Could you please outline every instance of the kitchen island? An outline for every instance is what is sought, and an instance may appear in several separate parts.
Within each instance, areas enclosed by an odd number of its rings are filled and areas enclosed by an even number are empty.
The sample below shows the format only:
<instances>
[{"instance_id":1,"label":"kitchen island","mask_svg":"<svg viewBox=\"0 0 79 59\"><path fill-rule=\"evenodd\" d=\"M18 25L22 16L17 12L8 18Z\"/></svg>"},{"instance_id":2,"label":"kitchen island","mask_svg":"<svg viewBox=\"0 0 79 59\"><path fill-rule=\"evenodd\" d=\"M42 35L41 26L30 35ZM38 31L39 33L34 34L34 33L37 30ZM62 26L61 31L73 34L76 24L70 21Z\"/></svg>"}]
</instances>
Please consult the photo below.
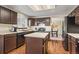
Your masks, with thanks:
<instances>
[{"instance_id":1,"label":"kitchen island","mask_svg":"<svg viewBox=\"0 0 79 59\"><path fill-rule=\"evenodd\" d=\"M29 54L40 54L47 53L47 50L48 46L47 46L50 35L49 37L49 33L39 32L35 32L30 34L24 35L25 37L26 50L26 53Z\"/></svg>"}]
</instances>

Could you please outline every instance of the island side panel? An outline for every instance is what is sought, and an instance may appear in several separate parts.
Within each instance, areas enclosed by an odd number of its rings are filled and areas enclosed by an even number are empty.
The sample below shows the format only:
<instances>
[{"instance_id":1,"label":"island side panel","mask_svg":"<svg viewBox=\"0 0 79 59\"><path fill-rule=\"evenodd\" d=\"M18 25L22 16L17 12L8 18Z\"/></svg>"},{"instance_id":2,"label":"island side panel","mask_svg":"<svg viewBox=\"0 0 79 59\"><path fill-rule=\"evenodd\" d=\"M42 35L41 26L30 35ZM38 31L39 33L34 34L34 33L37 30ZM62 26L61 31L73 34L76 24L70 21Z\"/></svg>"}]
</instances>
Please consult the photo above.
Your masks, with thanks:
<instances>
[{"instance_id":1,"label":"island side panel","mask_svg":"<svg viewBox=\"0 0 79 59\"><path fill-rule=\"evenodd\" d=\"M26 54L42 54L43 52L43 39L39 38L26 37Z\"/></svg>"},{"instance_id":2,"label":"island side panel","mask_svg":"<svg viewBox=\"0 0 79 59\"><path fill-rule=\"evenodd\" d=\"M48 52L47 53L48 49L48 42L50 39L50 35L49 33L46 37L45 39L44 37L45 42L44 40L44 53L47 54Z\"/></svg>"},{"instance_id":3,"label":"island side panel","mask_svg":"<svg viewBox=\"0 0 79 59\"><path fill-rule=\"evenodd\" d=\"M0 35L0 54L3 54L4 52L4 35Z\"/></svg>"}]
</instances>

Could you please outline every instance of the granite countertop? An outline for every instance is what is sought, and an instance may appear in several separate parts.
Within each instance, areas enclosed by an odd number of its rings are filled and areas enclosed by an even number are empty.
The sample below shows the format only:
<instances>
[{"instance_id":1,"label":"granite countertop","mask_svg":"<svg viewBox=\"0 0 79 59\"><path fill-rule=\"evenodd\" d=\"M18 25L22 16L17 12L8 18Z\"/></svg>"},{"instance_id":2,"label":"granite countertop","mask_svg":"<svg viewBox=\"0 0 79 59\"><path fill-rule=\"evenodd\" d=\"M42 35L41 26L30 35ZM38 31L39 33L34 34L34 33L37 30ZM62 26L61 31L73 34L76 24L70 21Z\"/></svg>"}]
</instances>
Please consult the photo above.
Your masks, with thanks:
<instances>
[{"instance_id":1,"label":"granite countertop","mask_svg":"<svg viewBox=\"0 0 79 59\"><path fill-rule=\"evenodd\" d=\"M68 33L68 35L69 35L78 39L79 39L79 33Z\"/></svg>"},{"instance_id":2,"label":"granite countertop","mask_svg":"<svg viewBox=\"0 0 79 59\"><path fill-rule=\"evenodd\" d=\"M0 35L12 34L14 34L24 32L29 32L33 30L28 30L26 31L20 31L14 32L6 31L0 32Z\"/></svg>"},{"instance_id":3,"label":"granite countertop","mask_svg":"<svg viewBox=\"0 0 79 59\"><path fill-rule=\"evenodd\" d=\"M27 37L31 37L40 38L44 38L50 33L38 32L36 32L29 34L23 36Z\"/></svg>"},{"instance_id":4,"label":"granite countertop","mask_svg":"<svg viewBox=\"0 0 79 59\"><path fill-rule=\"evenodd\" d=\"M6 32L0 32L0 35L12 34L20 33L24 31L12 32L8 32L4 31Z\"/></svg>"}]
</instances>

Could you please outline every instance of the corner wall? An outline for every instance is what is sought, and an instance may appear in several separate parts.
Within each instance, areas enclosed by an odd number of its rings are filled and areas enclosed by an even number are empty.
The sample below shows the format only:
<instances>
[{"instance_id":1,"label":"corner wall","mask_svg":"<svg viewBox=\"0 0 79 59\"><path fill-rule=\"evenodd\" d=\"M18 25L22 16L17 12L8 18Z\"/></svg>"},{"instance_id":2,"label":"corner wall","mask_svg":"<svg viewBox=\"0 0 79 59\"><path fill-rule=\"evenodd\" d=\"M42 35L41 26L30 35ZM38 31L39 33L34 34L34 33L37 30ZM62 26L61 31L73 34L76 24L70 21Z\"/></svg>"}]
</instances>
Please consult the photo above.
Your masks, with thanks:
<instances>
[{"instance_id":1,"label":"corner wall","mask_svg":"<svg viewBox=\"0 0 79 59\"><path fill-rule=\"evenodd\" d=\"M24 15L25 14L18 13L17 16L17 23L18 27L27 27L28 26L27 22L28 20L28 16Z\"/></svg>"}]
</instances>

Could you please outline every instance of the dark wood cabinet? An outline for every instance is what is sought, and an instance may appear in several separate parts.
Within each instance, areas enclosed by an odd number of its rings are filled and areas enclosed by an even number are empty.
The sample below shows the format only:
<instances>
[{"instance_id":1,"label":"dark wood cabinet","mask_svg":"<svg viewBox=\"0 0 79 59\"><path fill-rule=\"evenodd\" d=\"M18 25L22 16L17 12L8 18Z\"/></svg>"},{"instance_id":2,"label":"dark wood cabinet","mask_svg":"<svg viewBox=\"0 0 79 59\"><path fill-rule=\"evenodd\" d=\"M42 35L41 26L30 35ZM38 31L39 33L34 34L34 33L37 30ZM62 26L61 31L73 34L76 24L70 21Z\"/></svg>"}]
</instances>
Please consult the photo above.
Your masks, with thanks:
<instances>
[{"instance_id":1,"label":"dark wood cabinet","mask_svg":"<svg viewBox=\"0 0 79 59\"><path fill-rule=\"evenodd\" d=\"M79 6L73 10L68 16L74 16L75 17L75 21L74 21L76 25L79 25Z\"/></svg>"},{"instance_id":2,"label":"dark wood cabinet","mask_svg":"<svg viewBox=\"0 0 79 59\"><path fill-rule=\"evenodd\" d=\"M11 11L11 24L17 24L17 13L13 11Z\"/></svg>"},{"instance_id":3,"label":"dark wood cabinet","mask_svg":"<svg viewBox=\"0 0 79 59\"><path fill-rule=\"evenodd\" d=\"M0 54L4 53L4 36L2 35L0 35Z\"/></svg>"},{"instance_id":4,"label":"dark wood cabinet","mask_svg":"<svg viewBox=\"0 0 79 59\"><path fill-rule=\"evenodd\" d=\"M29 18L28 21L28 25L33 26L35 26L35 19L33 18Z\"/></svg>"},{"instance_id":5,"label":"dark wood cabinet","mask_svg":"<svg viewBox=\"0 0 79 59\"><path fill-rule=\"evenodd\" d=\"M5 40L4 38L4 53L7 53L13 49L17 48L16 47L16 34L8 34L4 36Z\"/></svg>"},{"instance_id":6,"label":"dark wood cabinet","mask_svg":"<svg viewBox=\"0 0 79 59\"><path fill-rule=\"evenodd\" d=\"M27 37L25 35L25 41L26 47L25 51L26 49L26 54L42 54L47 53L48 43L49 37L49 33L45 38L35 37L32 36L31 38L31 36ZM38 34L39 34L39 33L38 32ZM27 35L28 35L28 34L27 33Z\"/></svg>"},{"instance_id":7,"label":"dark wood cabinet","mask_svg":"<svg viewBox=\"0 0 79 59\"><path fill-rule=\"evenodd\" d=\"M0 6L0 23L9 24L17 24L17 13L11 10L4 7Z\"/></svg>"},{"instance_id":8,"label":"dark wood cabinet","mask_svg":"<svg viewBox=\"0 0 79 59\"><path fill-rule=\"evenodd\" d=\"M75 24L79 25L79 15L77 16L75 16Z\"/></svg>"},{"instance_id":9,"label":"dark wood cabinet","mask_svg":"<svg viewBox=\"0 0 79 59\"><path fill-rule=\"evenodd\" d=\"M76 23L79 22L78 20L76 20L78 17L77 16L68 16L66 17L67 18L66 21L67 21L67 31L68 33L79 33L79 25L78 24L74 24ZM75 20L76 20L76 21Z\"/></svg>"},{"instance_id":10,"label":"dark wood cabinet","mask_svg":"<svg viewBox=\"0 0 79 59\"><path fill-rule=\"evenodd\" d=\"M44 18L36 18L36 20L37 26L42 23L46 25L44 26L50 26L50 17L46 17Z\"/></svg>"},{"instance_id":11,"label":"dark wood cabinet","mask_svg":"<svg viewBox=\"0 0 79 59\"><path fill-rule=\"evenodd\" d=\"M50 17L46 17L44 18L29 18L28 21L28 26L30 23L30 26L38 26L40 24L45 24L45 26L49 26L50 24Z\"/></svg>"},{"instance_id":12,"label":"dark wood cabinet","mask_svg":"<svg viewBox=\"0 0 79 59\"><path fill-rule=\"evenodd\" d=\"M0 54L8 53L10 51L16 48L16 34L6 34L4 35L0 35Z\"/></svg>"},{"instance_id":13,"label":"dark wood cabinet","mask_svg":"<svg viewBox=\"0 0 79 59\"><path fill-rule=\"evenodd\" d=\"M78 54L79 52L78 41L79 40L69 35L68 36L68 49L70 54Z\"/></svg>"},{"instance_id":14,"label":"dark wood cabinet","mask_svg":"<svg viewBox=\"0 0 79 59\"><path fill-rule=\"evenodd\" d=\"M1 7L1 23L10 24L10 10L5 8Z\"/></svg>"},{"instance_id":15,"label":"dark wood cabinet","mask_svg":"<svg viewBox=\"0 0 79 59\"><path fill-rule=\"evenodd\" d=\"M26 43L27 47L26 45L27 49L26 47L26 53L29 54L29 53L38 54L38 53L41 54L42 54L43 49L42 51L43 47L42 44L43 46L43 39L31 38L27 38L26 41L27 39Z\"/></svg>"}]
</instances>

